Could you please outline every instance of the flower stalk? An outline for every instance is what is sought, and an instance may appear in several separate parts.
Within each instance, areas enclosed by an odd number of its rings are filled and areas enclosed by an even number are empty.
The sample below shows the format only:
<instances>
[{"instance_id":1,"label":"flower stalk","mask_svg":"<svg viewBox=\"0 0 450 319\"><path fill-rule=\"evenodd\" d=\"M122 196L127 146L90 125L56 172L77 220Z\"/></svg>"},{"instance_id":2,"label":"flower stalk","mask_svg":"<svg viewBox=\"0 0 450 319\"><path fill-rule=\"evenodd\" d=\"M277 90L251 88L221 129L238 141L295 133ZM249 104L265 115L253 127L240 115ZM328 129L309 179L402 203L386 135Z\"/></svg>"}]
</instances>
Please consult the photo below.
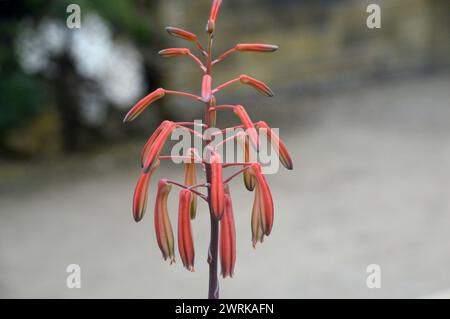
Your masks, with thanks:
<instances>
[{"instance_id":1,"label":"flower stalk","mask_svg":"<svg viewBox=\"0 0 450 319\"><path fill-rule=\"evenodd\" d=\"M247 75L242 75L213 89L213 66L235 52L274 52L279 48L275 45L263 44L240 44L213 59L213 41L222 0L214 0L206 26L207 46L202 45L197 35L183 29L174 27L166 27L167 32L172 36L191 42L203 55L199 58L186 48L171 48L162 50L158 53L164 57L187 57L194 60L203 73L200 95L159 88L137 102L125 116L124 122L133 121L152 104L168 95L175 95L189 98L202 103L204 107L204 123L163 121L146 143L141 154L142 172L135 189L133 204L133 215L136 222L140 222L144 216L147 205L150 180L159 166L161 160L183 160L185 167L185 177L183 182L166 179L161 179L158 183L154 214L155 231L158 244L164 260L169 260L171 264L175 263L175 241L170 220L167 202L173 186L180 189L179 197L177 234L178 252L184 267L190 271L194 271L195 255L195 245L191 226L197 215L198 198L207 203L209 209L210 225L210 240L208 252L209 276L208 299L219 299L219 287L218 268L220 256L221 273L224 278L233 276L236 262L236 245L235 222L231 195L228 183L242 174L246 189L254 192L254 204L250 219L252 234L251 239L253 247L271 233L274 220L274 207L271 192L261 166L251 154L251 147L259 153L260 147L260 134L265 134L275 149L283 165L288 169L293 169L292 161L286 146L265 122L253 122L243 105L217 104L216 93L238 82L252 87L267 97L274 97L273 91L264 83ZM161 155L170 136L177 127L201 139L205 154L194 148L190 148L184 155ZM218 152L219 148L232 141L238 141L244 151L244 161L224 162L221 156ZM200 133L197 128L208 130L216 127L217 114L223 110L232 110L241 124L231 127L221 128L215 133ZM217 135L232 132L232 135L216 145L211 144ZM225 168L236 168L237 172L225 177ZM205 173L202 181L200 173Z\"/></svg>"}]
</instances>

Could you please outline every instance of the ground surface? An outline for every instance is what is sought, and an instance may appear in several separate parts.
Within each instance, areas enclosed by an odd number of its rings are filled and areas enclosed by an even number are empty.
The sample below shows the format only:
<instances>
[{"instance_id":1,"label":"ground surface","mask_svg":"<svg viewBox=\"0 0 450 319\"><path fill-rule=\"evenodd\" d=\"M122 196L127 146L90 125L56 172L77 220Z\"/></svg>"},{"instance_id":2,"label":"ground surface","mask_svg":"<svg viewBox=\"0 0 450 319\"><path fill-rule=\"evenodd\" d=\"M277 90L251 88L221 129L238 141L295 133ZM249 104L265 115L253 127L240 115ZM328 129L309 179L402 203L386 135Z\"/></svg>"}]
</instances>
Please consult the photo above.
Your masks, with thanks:
<instances>
[{"instance_id":1,"label":"ground surface","mask_svg":"<svg viewBox=\"0 0 450 319\"><path fill-rule=\"evenodd\" d=\"M294 173L284 170L269 178L276 204L276 219L273 232L266 242L255 250L251 249L249 224L252 196L243 189L240 180L231 186L236 215L238 248L235 279L221 281L222 297L252 298L365 297L421 297L450 287L448 272L450 268L450 77L433 77L396 82L322 96L306 97L296 102L280 93L280 98L291 102L278 106L292 109L290 114L273 115L276 125L293 127L283 135L295 160ZM49 174L35 173L33 169L4 165L0 197L0 297L78 298L102 297L191 298L205 297L207 282L206 256L208 235L208 219L203 205L194 226L196 249L196 273L183 271L180 260L174 267L163 263L155 241L151 214L138 226L131 220L130 201L138 167L114 166L106 155L85 162L79 172L77 164L49 165ZM82 289L66 289L66 266L73 263L82 267ZM368 289L366 285L366 266L377 263L382 268L382 289ZM164 166L157 175L179 177L172 166ZM130 158L137 156L137 150L130 147ZM93 174L86 174L85 167L92 167ZM273 116L260 109L267 120ZM171 217L176 221L174 204Z\"/></svg>"}]
</instances>

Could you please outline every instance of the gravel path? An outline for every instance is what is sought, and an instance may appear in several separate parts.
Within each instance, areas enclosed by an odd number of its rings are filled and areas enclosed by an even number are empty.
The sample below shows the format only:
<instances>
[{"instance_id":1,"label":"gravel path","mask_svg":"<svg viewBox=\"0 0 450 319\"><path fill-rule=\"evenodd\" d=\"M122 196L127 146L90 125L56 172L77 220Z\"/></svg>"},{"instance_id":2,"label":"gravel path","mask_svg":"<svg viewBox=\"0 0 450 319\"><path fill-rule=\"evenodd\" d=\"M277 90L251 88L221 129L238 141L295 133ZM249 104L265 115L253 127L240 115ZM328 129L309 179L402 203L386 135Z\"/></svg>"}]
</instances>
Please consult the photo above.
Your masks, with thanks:
<instances>
[{"instance_id":1,"label":"gravel path","mask_svg":"<svg viewBox=\"0 0 450 319\"><path fill-rule=\"evenodd\" d=\"M293 173L284 170L269 178L276 203L276 219L273 233L264 244L253 250L250 243L250 228L249 224L252 196L244 190L239 179L232 186L237 225L237 261L235 279L221 281L221 296L243 298L287 298L333 297L344 298L419 297L450 288L450 248L450 77L434 77L394 83L319 97L310 96L299 101L301 108L290 103L291 113L278 115L275 125L295 127L283 136L292 151L296 169ZM163 263L155 241L151 213L139 226L132 222L130 210L131 195L138 169L105 170L91 176L68 178L59 183L47 183L44 178L30 182L44 185L37 188L23 185L20 191L14 187L0 192L0 297L113 298L117 297L160 298L205 298L207 283L206 257L208 234L208 219L203 205L194 226L196 249L196 272L191 274L182 269L180 260L174 267ZM82 289L66 289L66 266L75 263L82 267ZM377 263L382 269L382 289L368 289L366 285L366 266ZM157 175L179 177L171 165L163 167ZM176 207L174 203L172 211L174 221Z\"/></svg>"}]
</instances>

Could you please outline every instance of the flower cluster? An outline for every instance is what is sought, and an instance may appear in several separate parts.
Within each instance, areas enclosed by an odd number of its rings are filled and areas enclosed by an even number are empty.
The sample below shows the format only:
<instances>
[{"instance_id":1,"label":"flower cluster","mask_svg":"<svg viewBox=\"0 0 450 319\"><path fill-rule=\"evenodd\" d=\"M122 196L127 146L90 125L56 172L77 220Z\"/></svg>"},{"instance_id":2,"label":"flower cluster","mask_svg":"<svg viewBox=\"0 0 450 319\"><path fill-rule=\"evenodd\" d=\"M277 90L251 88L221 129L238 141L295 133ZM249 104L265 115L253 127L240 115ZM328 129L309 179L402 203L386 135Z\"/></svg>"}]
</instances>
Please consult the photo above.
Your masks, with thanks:
<instances>
[{"instance_id":1,"label":"flower cluster","mask_svg":"<svg viewBox=\"0 0 450 319\"><path fill-rule=\"evenodd\" d=\"M179 28L171 27L165 28L170 35L192 42L202 55L203 61L186 48L170 48L158 52L163 57L189 57L200 67L203 74L201 94L199 95L159 88L142 99L125 116L124 122L132 121L154 102L168 95L175 95L187 97L205 105L205 123L163 121L146 143L141 154L142 172L135 189L133 204L133 215L136 222L142 221L146 208L150 179L162 160L174 159L174 156L165 156L161 155L164 146L175 129L183 129L200 137L207 152L201 155L197 149L191 148L182 157L185 167L185 178L183 183L163 178L159 180L154 209L154 222L157 241L164 259L173 263L175 259L175 245L174 234L168 211L168 198L173 186L181 188L179 195L178 228L177 236L178 251L184 267L193 272L195 255L194 242L190 223L197 216L197 199L202 199L208 204L212 223L209 259L210 267L216 267L219 252L222 277L233 276L236 257L236 243L232 199L228 183L242 173L246 189L255 193L251 219L252 241L254 246L271 233L274 220L274 207L271 192L261 166L251 155L253 151L259 152L261 134L265 134L279 157L282 164L289 170L293 169L292 160L285 145L265 122L253 122L242 105L223 105L217 103L216 93L237 82L252 87L265 96L273 97L274 93L266 84L247 75L242 75L214 88L213 84L212 69L218 63L235 52L260 52L265 53L277 51L278 47L274 45L262 44L238 44L215 59L212 56L213 35L216 29L218 14L223 1L214 0L210 16L206 26L209 45L205 48L200 42L197 35ZM242 123L234 128L242 128L244 132L239 133L217 145L212 146L212 136L195 132L192 127L199 125L206 129L216 127L217 112L231 110ZM242 147L244 155L244 162L224 163L218 149L232 139L237 140ZM238 171L227 177L225 171L229 168L238 167ZM198 171L203 172L206 180L197 182ZM218 225L219 235L213 225ZM230 128L225 128L220 131L225 132ZM218 297L218 286L215 293Z\"/></svg>"}]
</instances>

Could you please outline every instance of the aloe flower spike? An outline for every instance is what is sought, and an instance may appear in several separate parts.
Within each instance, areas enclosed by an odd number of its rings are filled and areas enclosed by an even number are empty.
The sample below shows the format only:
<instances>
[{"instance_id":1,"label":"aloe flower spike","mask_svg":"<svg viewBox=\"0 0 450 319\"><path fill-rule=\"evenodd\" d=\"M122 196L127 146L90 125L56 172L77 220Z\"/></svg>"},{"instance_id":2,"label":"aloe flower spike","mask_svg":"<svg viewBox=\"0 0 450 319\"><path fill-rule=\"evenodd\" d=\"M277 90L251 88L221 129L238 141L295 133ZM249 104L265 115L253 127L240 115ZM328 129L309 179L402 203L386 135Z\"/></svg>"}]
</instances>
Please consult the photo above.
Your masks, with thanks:
<instances>
[{"instance_id":1,"label":"aloe flower spike","mask_svg":"<svg viewBox=\"0 0 450 319\"><path fill-rule=\"evenodd\" d=\"M184 267L190 271L194 271L195 250L192 229L192 221L197 214L197 199L201 199L208 204L210 220L210 241L208 253L209 275L208 298L219 299L218 267L221 267L221 273L224 278L233 276L236 262L236 236L232 200L228 184L235 178L242 175L247 189L254 192L254 199L251 220L252 242L254 247L266 237L270 235L274 224L274 208L272 195L261 165L257 162L260 149L260 137L265 134L278 155L281 162L287 169L293 169L292 160L284 143L264 121L254 123L243 106L228 103L218 103L215 94L224 88L238 82L252 87L262 94L269 97L275 96L272 89L263 82L244 74L213 89L213 69L216 64L235 52L250 52L269 53L277 50L279 46L267 44L238 44L215 59L213 57L213 45L218 17L222 4L222 0L209 0L213 2L206 27L208 46L204 48L195 34L179 28L167 27L167 32L172 36L194 43L205 57L201 60L187 48L167 48L158 53L164 58L188 56L197 63L203 72L200 96L180 91L167 90L162 88L156 90L137 102L125 116L124 123L134 120L150 105L167 95L174 95L186 97L201 103L204 109L204 124L190 121L177 122L163 121L147 141L141 153L142 172L137 182L133 198L133 217L136 222L142 220L146 209L151 178L162 160L184 160L185 170L183 183L175 180L163 179L159 181L155 202L154 217L154 226L157 243L164 259L169 260L171 264L175 262L175 241L168 210L168 199L172 186L181 188L179 196L177 233L177 245L180 258ZM175 129L181 129L201 141L201 148L189 148L185 154L161 155L167 141ZM224 150L224 145L235 140L239 142L244 152L244 159L237 162L224 162L218 151ZM222 110L232 110L242 123L232 127L219 128L212 134ZM236 129L244 129L244 132L236 132L219 140L219 134L226 134ZM239 168L224 178L224 168ZM196 164L200 164L201 169L197 170ZM258 154L253 154L254 149Z\"/></svg>"}]
</instances>

